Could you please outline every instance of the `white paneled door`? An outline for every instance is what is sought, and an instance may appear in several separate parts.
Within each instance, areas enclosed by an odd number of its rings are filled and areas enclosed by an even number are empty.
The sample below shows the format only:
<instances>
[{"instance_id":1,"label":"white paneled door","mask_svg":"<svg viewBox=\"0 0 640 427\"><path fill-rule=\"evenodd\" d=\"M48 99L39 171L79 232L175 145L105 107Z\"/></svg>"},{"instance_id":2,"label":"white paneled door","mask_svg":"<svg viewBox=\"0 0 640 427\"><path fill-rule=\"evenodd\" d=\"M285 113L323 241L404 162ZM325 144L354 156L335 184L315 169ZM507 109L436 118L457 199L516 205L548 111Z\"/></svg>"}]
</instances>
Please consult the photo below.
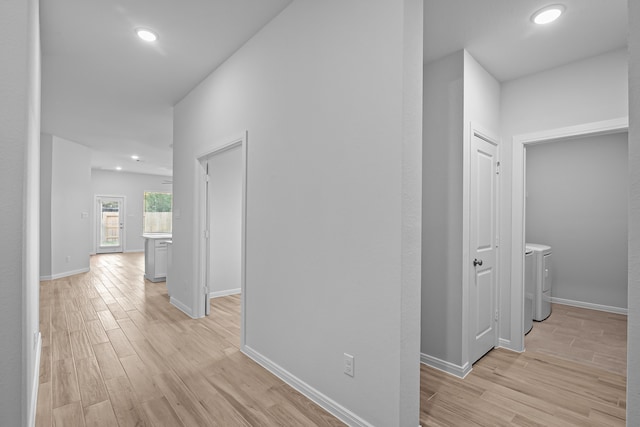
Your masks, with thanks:
<instances>
[{"instance_id":1,"label":"white paneled door","mask_svg":"<svg viewBox=\"0 0 640 427\"><path fill-rule=\"evenodd\" d=\"M97 196L96 218L97 230L97 244L96 253L104 253L123 252L124 214L124 197L109 197Z\"/></svg>"},{"instance_id":2,"label":"white paneled door","mask_svg":"<svg viewBox=\"0 0 640 427\"><path fill-rule=\"evenodd\" d=\"M497 274L496 267L497 255L497 181L499 164L497 160L498 147L496 143L473 130L471 144L470 181L470 259L471 263L470 270L469 299L470 342L469 355L472 364L497 345L497 320L498 314L496 310Z\"/></svg>"}]
</instances>

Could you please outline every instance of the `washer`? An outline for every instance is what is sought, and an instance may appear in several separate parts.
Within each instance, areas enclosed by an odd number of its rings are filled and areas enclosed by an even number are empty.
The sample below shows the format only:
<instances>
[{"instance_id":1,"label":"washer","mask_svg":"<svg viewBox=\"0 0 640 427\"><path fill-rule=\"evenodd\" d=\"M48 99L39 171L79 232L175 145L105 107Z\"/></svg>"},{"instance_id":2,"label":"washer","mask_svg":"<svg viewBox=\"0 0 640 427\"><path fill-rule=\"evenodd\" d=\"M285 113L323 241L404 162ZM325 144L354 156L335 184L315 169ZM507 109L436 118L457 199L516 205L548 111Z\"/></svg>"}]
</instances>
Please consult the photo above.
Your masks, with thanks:
<instances>
[{"instance_id":1,"label":"washer","mask_svg":"<svg viewBox=\"0 0 640 427\"><path fill-rule=\"evenodd\" d=\"M525 284L524 288L525 292L524 309L524 332L525 334L529 333L533 325L533 312L535 288L534 261L533 250L527 247L525 251Z\"/></svg>"},{"instance_id":2,"label":"washer","mask_svg":"<svg viewBox=\"0 0 640 427\"><path fill-rule=\"evenodd\" d=\"M552 262L552 247L540 244L527 243L526 248L533 251L534 265L534 283L535 285L533 303L533 320L542 321L546 319L551 313L551 302L552 280L551 270Z\"/></svg>"}]
</instances>

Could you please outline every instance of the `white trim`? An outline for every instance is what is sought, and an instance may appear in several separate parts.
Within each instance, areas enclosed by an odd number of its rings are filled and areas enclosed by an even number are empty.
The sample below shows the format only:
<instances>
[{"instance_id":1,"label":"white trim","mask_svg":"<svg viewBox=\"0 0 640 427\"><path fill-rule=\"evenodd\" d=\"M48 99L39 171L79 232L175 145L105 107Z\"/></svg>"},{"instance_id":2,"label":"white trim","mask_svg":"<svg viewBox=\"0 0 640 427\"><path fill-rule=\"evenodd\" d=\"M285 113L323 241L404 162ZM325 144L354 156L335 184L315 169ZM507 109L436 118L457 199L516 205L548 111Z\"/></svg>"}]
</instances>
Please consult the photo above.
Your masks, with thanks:
<instances>
[{"instance_id":1,"label":"white trim","mask_svg":"<svg viewBox=\"0 0 640 427\"><path fill-rule=\"evenodd\" d=\"M195 276L198 280L194 284L194 302L193 317L201 317L205 315L205 294L202 290L206 284L207 270L207 246L204 231L206 227L206 208L205 204L206 198L206 173L203 167L204 162L213 156L237 147L241 147L242 153L242 181L241 246L241 321L240 344L242 350L246 344L245 324L245 303L246 259L247 199L248 147L248 130L237 135L224 139L225 143L221 144L216 144L210 149L196 156L195 163L195 177L198 188L194 212L197 226L194 238L194 253L198 254L195 258Z\"/></svg>"},{"instance_id":2,"label":"white trim","mask_svg":"<svg viewBox=\"0 0 640 427\"><path fill-rule=\"evenodd\" d=\"M551 297L551 302L555 304L565 305L570 306L583 308L600 311L619 314L628 315L628 309L626 308L611 306L604 305L586 302L581 301L564 299L555 297Z\"/></svg>"},{"instance_id":3,"label":"white trim","mask_svg":"<svg viewBox=\"0 0 640 427\"><path fill-rule=\"evenodd\" d=\"M234 288L236 289L232 289L221 291L210 292L209 294L209 298L218 298L233 295L241 294L241 288Z\"/></svg>"},{"instance_id":4,"label":"white trim","mask_svg":"<svg viewBox=\"0 0 640 427\"><path fill-rule=\"evenodd\" d=\"M44 276L40 276L40 281L45 281L54 280L74 275L89 272L90 268L89 267L81 269L75 270L59 273L52 275Z\"/></svg>"},{"instance_id":5,"label":"white trim","mask_svg":"<svg viewBox=\"0 0 640 427\"><path fill-rule=\"evenodd\" d=\"M438 370L462 379L466 377L472 370L472 365L467 362L462 366L457 365L453 363L435 357L424 353L420 353L420 359L421 363Z\"/></svg>"},{"instance_id":6,"label":"white trim","mask_svg":"<svg viewBox=\"0 0 640 427\"><path fill-rule=\"evenodd\" d=\"M513 350L524 351L524 276L525 214L525 145L535 144L566 139L623 132L628 130L629 121L627 116L615 119L588 123L572 126L513 136L512 153L512 204L511 208L512 216L511 238L512 242L511 263L511 282L510 286L511 302L510 336Z\"/></svg>"},{"instance_id":7,"label":"white trim","mask_svg":"<svg viewBox=\"0 0 640 427\"><path fill-rule=\"evenodd\" d=\"M191 309L185 304L175 298L175 297L171 296L170 298L170 302L173 306L177 308L190 317L194 319L198 318L194 316L193 315Z\"/></svg>"},{"instance_id":8,"label":"white trim","mask_svg":"<svg viewBox=\"0 0 640 427\"><path fill-rule=\"evenodd\" d=\"M142 249L138 249L124 250L123 253L142 253L144 252L144 248Z\"/></svg>"},{"instance_id":9,"label":"white trim","mask_svg":"<svg viewBox=\"0 0 640 427\"><path fill-rule=\"evenodd\" d=\"M39 371L41 355L42 343L42 337L39 331L37 336L38 336L36 348L34 372L33 377L33 381L31 387L31 398L29 403L30 407L28 410L28 417L29 417L27 425L31 427L35 426L36 414L37 403L37 399L39 387Z\"/></svg>"},{"instance_id":10,"label":"white trim","mask_svg":"<svg viewBox=\"0 0 640 427\"><path fill-rule=\"evenodd\" d=\"M508 340L500 338L498 343L498 347L502 348L515 352L520 353L524 352L524 349L520 350L514 347L511 341L512 340Z\"/></svg>"},{"instance_id":11,"label":"white trim","mask_svg":"<svg viewBox=\"0 0 640 427\"><path fill-rule=\"evenodd\" d=\"M350 426L363 427L373 427L373 425L314 388L309 385L280 366L245 344L241 350L246 355L289 385L334 416L345 423Z\"/></svg>"}]
</instances>

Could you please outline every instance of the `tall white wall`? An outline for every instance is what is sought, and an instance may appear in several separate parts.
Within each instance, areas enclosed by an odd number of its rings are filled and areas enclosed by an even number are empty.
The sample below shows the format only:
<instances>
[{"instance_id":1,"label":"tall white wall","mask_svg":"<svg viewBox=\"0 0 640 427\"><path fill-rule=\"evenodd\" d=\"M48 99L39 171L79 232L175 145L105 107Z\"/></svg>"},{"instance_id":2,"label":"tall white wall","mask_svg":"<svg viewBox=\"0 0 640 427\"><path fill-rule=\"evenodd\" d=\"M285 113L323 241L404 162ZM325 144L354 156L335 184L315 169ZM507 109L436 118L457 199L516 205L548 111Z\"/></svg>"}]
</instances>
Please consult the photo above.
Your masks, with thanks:
<instances>
[{"instance_id":1,"label":"tall white wall","mask_svg":"<svg viewBox=\"0 0 640 427\"><path fill-rule=\"evenodd\" d=\"M526 201L526 241L550 245L553 251L552 275L553 279L552 297L582 303L587 303L627 309L627 231L628 167L627 132L619 134L580 138L531 146L526 149L527 196Z\"/></svg>"},{"instance_id":2,"label":"tall white wall","mask_svg":"<svg viewBox=\"0 0 640 427\"><path fill-rule=\"evenodd\" d=\"M0 275L2 282L0 289L0 417L2 425L20 426L34 424L40 346L38 306L39 292L39 158L40 110L40 64L39 13L37 1L7 0L0 4L0 124L0 192L2 199L0 206L0 233L2 240L0 247Z\"/></svg>"},{"instance_id":3,"label":"tall white wall","mask_svg":"<svg viewBox=\"0 0 640 427\"><path fill-rule=\"evenodd\" d=\"M405 102L403 91L419 102L421 62L422 15L419 1L394 2L357 0L320 2L296 0L174 108L174 243L173 276L182 278L174 297L195 311L198 243L196 199L198 155L227 142L227 137L248 129L247 259L245 297L246 352L271 367L309 386L306 391L332 408L343 408L342 417L373 425L418 425L418 306L400 297L419 294L419 242L405 237L419 235L419 191L406 189L419 187L420 165L403 170L404 160L420 158L420 103ZM355 355L355 378L343 374L343 352ZM407 326L413 334L403 335Z\"/></svg>"},{"instance_id":4,"label":"tall white wall","mask_svg":"<svg viewBox=\"0 0 640 427\"><path fill-rule=\"evenodd\" d=\"M241 286L242 194L242 150L240 146L213 156L208 162L209 168L210 238L210 258L209 291L213 296L226 295L240 290Z\"/></svg>"},{"instance_id":5,"label":"tall white wall","mask_svg":"<svg viewBox=\"0 0 640 427\"><path fill-rule=\"evenodd\" d=\"M511 321L511 190L512 172L511 168L513 136L528 133L624 117L628 114L627 54L625 50L617 50L608 53L511 81L502 84L501 101L501 158L505 160L501 169L500 193L502 198L501 223L500 281L501 285L500 300L500 337L507 341L511 340L515 325Z\"/></svg>"},{"instance_id":6,"label":"tall white wall","mask_svg":"<svg viewBox=\"0 0 640 427\"><path fill-rule=\"evenodd\" d=\"M52 135L51 166L51 192L50 196L51 204L50 216L51 220L51 274L47 276L41 276L41 279L52 279L88 271L91 239L89 214L91 206L91 177L90 173L91 149L76 143Z\"/></svg>"},{"instance_id":7,"label":"tall white wall","mask_svg":"<svg viewBox=\"0 0 640 427\"><path fill-rule=\"evenodd\" d=\"M422 248L421 353L462 367L462 262L463 136L464 51L459 51L436 62L426 65L424 70L423 147Z\"/></svg>"},{"instance_id":8,"label":"tall white wall","mask_svg":"<svg viewBox=\"0 0 640 427\"><path fill-rule=\"evenodd\" d=\"M91 193L90 200L91 206L90 215L91 253L96 253L96 239L97 233L95 196L125 196L124 219L124 252L131 252L144 251L143 226L144 192L172 192L172 184L163 184L172 177L163 176L93 169L91 173Z\"/></svg>"},{"instance_id":9,"label":"tall white wall","mask_svg":"<svg viewBox=\"0 0 640 427\"><path fill-rule=\"evenodd\" d=\"M469 209L469 180L468 173L470 157L471 125L490 131L497 135L499 123L500 99L500 84L467 52L463 50L427 65L424 70L423 169L422 309L421 350L425 362L462 376L469 367L468 336L466 332L469 323L466 297L469 284L468 248L469 241L468 224L463 213Z\"/></svg>"},{"instance_id":10,"label":"tall white wall","mask_svg":"<svg viewBox=\"0 0 640 427\"><path fill-rule=\"evenodd\" d=\"M627 372L627 426L640 425L640 371L635 367L640 366L640 3L629 0L629 79L629 94L630 98L629 109L630 128L629 133L629 174L629 265L628 300L629 315L627 343L628 347Z\"/></svg>"}]
</instances>

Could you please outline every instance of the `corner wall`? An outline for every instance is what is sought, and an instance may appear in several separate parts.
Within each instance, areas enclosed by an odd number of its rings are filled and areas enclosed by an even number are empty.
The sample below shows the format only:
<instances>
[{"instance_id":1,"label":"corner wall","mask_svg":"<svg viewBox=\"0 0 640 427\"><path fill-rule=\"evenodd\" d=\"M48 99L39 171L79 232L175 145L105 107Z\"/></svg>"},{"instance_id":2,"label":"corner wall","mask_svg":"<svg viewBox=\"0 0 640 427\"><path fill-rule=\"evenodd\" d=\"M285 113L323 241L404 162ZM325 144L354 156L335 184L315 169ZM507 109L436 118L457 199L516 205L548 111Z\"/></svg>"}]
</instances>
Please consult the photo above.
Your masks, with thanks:
<instances>
[{"instance_id":1,"label":"corner wall","mask_svg":"<svg viewBox=\"0 0 640 427\"><path fill-rule=\"evenodd\" d=\"M41 190L40 199L44 202L41 208L41 217L45 225L40 231L41 248L40 257L51 257L42 261L41 266L50 267L49 271L40 271L40 280L50 280L88 271L91 238L90 229L91 189L91 150L85 146L51 135L44 135L41 146L42 160L42 171L50 175L49 182Z\"/></svg>"},{"instance_id":2,"label":"corner wall","mask_svg":"<svg viewBox=\"0 0 640 427\"><path fill-rule=\"evenodd\" d=\"M629 76L629 117L630 121L629 136L629 191L629 265L628 304L629 308L627 341L628 345L627 370L627 426L640 425L640 372L637 368L640 364L640 3L633 1L629 1Z\"/></svg>"},{"instance_id":3,"label":"corner wall","mask_svg":"<svg viewBox=\"0 0 640 427\"><path fill-rule=\"evenodd\" d=\"M296 0L179 103L174 108L174 275L183 279L173 296L196 310L198 224L196 204L197 156L229 141L225 138L248 129L247 262L245 296L246 352L352 425L399 425L415 427L418 423L418 307L401 298L418 293L419 260L404 255L420 253L419 242L403 239L407 230L420 234L408 215L418 216L405 208L420 197L420 191L406 191L410 184L419 184L420 166L403 171L403 159L420 158L420 136L407 126L409 117L419 124L420 105L405 104L404 91L417 100L422 62L406 56L422 52L421 31L405 34L405 26L421 30L422 13L416 12L418 1L399 2L352 0L337 2L313 2ZM355 355L355 378L343 374L344 353ZM409 328L414 334L402 335L408 322L416 321ZM405 43L411 43L412 52L405 51Z\"/></svg>"},{"instance_id":4,"label":"corner wall","mask_svg":"<svg viewBox=\"0 0 640 427\"><path fill-rule=\"evenodd\" d=\"M467 52L462 50L426 66L424 72L423 153L423 179L422 288L421 354L423 362L458 376L464 376L472 368L469 356L468 310L469 262L469 217L464 213L469 211L469 168L472 125L497 135L500 106L500 84Z\"/></svg>"},{"instance_id":5,"label":"corner wall","mask_svg":"<svg viewBox=\"0 0 640 427\"><path fill-rule=\"evenodd\" d=\"M422 290L421 351L429 364L443 363L442 369L463 375L462 344L462 224L463 176L464 52L460 51L424 67L423 147L422 224Z\"/></svg>"},{"instance_id":6,"label":"corner wall","mask_svg":"<svg viewBox=\"0 0 640 427\"><path fill-rule=\"evenodd\" d=\"M0 358L0 411L3 425L29 426L34 424L40 350L39 317L38 313L39 285L38 279L39 261L39 172L40 74L39 10L37 1L8 0L0 3L0 78L0 178L0 192L2 199L0 206L0 233L2 240L0 247L0 275L2 282L0 289Z\"/></svg>"}]
</instances>

